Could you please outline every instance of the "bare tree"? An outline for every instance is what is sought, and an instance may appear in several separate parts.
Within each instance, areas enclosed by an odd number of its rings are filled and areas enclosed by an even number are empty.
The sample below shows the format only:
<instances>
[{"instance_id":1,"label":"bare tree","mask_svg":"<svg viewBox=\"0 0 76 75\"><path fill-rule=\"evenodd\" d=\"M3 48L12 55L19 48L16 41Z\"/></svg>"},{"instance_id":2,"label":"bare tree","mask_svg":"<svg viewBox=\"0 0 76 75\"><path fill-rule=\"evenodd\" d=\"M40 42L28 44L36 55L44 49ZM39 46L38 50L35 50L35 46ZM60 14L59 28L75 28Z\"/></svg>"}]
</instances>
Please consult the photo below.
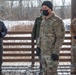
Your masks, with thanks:
<instances>
[{"instance_id":1,"label":"bare tree","mask_svg":"<svg viewBox=\"0 0 76 75\"><path fill-rule=\"evenodd\" d=\"M61 12L60 15L62 19L65 19L65 13L64 15L65 5L65 0L62 0Z\"/></svg>"},{"instance_id":2,"label":"bare tree","mask_svg":"<svg viewBox=\"0 0 76 75\"><path fill-rule=\"evenodd\" d=\"M22 1L24 0L19 0L19 19L23 18L22 17Z\"/></svg>"},{"instance_id":3,"label":"bare tree","mask_svg":"<svg viewBox=\"0 0 76 75\"><path fill-rule=\"evenodd\" d=\"M6 10L5 12L6 1L7 0L0 0L0 17L2 20L6 13L7 14Z\"/></svg>"},{"instance_id":4,"label":"bare tree","mask_svg":"<svg viewBox=\"0 0 76 75\"><path fill-rule=\"evenodd\" d=\"M34 20L36 17L40 15L40 11L41 7L43 1L46 1L44 0L15 0L17 1L13 0L9 0L11 1L5 0L0 0L0 18L4 19L17 20ZM67 6L65 6L65 0L60 0L62 1L62 5L60 6L56 4L55 5L56 0L48 0L51 1L54 5L55 3L53 11L54 10L56 13L58 15L62 18L64 19L69 17L70 13L69 14L70 10L70 4ZM69 9L68 10L68 11L65 10Z\"/></svg>"}]
</instances>

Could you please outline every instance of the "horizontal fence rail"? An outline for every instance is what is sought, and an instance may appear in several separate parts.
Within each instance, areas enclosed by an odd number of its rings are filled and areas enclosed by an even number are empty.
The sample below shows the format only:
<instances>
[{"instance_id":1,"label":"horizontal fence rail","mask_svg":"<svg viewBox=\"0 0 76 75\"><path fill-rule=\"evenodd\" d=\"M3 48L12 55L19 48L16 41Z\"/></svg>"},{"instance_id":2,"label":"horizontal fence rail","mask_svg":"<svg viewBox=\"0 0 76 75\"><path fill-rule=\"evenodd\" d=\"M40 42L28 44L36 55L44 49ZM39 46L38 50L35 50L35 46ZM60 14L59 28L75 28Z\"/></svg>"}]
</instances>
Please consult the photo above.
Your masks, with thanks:
<instances>
[{"instance_id":1,"label":"horizontal fence rail","mask_svg":"<svg viewBox=\"0 0 76 75\"><path fill-rule=\"evenodd\" d=\"M35 49L36 43L33 39L32 41L31 32L8 32L8 33L4 39L3 40L3 45L4 49L3 56L3 61L6 62L30 62L35 63L33 62L38 62L39 60L36 54ZM71 60L71 51L70 53L71 47L71 36L69 31L66 31L65 35L65 39L63 43L63 46L65 47L61 47L59 59L60 62L70 62ZM66 40L68 41L65 41Z\"/></svg>"}]
</instances>

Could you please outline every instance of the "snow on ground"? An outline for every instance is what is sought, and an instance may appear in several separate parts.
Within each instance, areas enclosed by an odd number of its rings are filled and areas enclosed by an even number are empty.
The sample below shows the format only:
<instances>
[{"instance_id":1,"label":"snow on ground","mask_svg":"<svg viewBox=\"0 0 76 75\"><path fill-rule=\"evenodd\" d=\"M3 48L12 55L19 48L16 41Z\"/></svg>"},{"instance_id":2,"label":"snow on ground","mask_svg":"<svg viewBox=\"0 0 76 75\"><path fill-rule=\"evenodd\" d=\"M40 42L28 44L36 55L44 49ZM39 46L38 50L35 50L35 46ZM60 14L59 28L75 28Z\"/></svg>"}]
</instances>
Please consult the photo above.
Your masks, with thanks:
<instances>
[{"instance_id":1,"label":"snow on ground","mask_svg":"<svg viewBox=\"0 0 76 75\"><path fill-rule=\"evenodd\" d=\"M30 25L34 24L34 21L24 20L26 21L3 21L7 27L8 24L9 25ZM71 19L64 19L63 21L65 25L70 25L71 21Z\"/></svg>"},{"instance_id":2,"label":"snow on ground","mask_svg":"<svg viewBox=\"0 0 76 75\"><path fill-rule=\"evenodd\" d=\"M63 22L64 22L64 26L66 31L69 30L70 30L71 19L64 19Z\"/></svg>"},{"instance_id":3,"label":"snow on ground","mask_svg":"<svg viewBox=\"0 0 76 75\"><path fill-rule=\"evenodd\" d=\"M23 25L21 26L27 25L25 26L29 25L33 25L34 23L34 21L3 21L6 26L8 29L9 30L11 30L11 28L16 26Z\"/></svg>"},{"instance_id":4,"label":"snow on ground","mask_svg":"<svg viewBox=\"0 0 76 75\"><path fill-rule=\"evenodd\" d=\"M63 21L65 25L70 25L71 21L71 19L64 19Z\"/></svg>"},{"instance_id":5,"label":"snow on ground","mask_svg":"<svg viewBox=\"0 0 76 75\"><path fill-rule=\"evenodd\" d=\"M33 25L34 23L34 21L30 21L26 20L24 21L3 21L5 24L7 28L18 25ZM66 30L69 30L69 26L71 22L71 19L65 19L63 20L64 24Z\"/></svg>"},{"instance_id":6,"label":"snow on ground","mask_svg":"<svg viewBox=\"0 0 76 75\"><path fill-rule=\"evenodd\" d=\"M34 24L34 21L4 21L4 22L6 26L9 25L30 25Z\"/></svg>"}]
</instances>

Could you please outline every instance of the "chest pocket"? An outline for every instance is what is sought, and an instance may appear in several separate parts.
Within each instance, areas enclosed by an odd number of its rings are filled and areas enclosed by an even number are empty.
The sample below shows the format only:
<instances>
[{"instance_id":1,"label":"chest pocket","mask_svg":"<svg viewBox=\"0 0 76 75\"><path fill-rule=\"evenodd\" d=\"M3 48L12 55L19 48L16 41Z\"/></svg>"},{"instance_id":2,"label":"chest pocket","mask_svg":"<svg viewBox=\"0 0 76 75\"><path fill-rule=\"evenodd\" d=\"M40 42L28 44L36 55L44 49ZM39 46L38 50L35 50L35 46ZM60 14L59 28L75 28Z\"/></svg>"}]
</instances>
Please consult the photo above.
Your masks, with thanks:
<instances>
[{"instance_id":1,"label":"chest pocket","mask_svg":"<svg viewBox=\"0 0 76 75\"><path fill-rule=\"evenodd\" d=\"M50 35L52 38L54 34L55 37L55 33L53 25L56 20L57 19L53 19L50 23L51 18L48 22L48 24L49 25L45 26L45 29L46 33L45 31L46 36L48 36ZM47 35L47 34L48 34L49 35Z\"/></svg>"}]
</instances>

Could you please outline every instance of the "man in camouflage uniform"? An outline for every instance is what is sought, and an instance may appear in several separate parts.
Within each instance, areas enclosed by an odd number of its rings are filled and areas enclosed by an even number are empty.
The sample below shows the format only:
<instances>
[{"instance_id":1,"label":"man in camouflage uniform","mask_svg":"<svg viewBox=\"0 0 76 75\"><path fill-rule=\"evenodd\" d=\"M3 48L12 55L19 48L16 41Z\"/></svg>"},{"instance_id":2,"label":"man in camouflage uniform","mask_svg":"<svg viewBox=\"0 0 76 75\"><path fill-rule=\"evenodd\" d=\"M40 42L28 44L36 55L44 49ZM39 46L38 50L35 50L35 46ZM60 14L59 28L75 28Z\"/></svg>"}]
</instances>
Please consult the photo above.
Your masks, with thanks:
<instances>
[{"instance_id":1,"label":"man in camouflage uniform","mask_svg":"<svg viewBox=\"0 0 76 75\"><path fill-rule=\"evenodd\" d=\"M0 75L4 75L2 73L1 65L2 67L2 61L3 49L3 37L6 35L7 31L7 30L3 22L0 21Z\"/></svg>"},{"instance_id":2,"label":"man in camouflage uniform","mask_svg":"<svg viewBox=\"0 0 76 75\"><path fill-rule=\"evenodd\" d=\"M72 59L72 68L73 66L72 70L74 70L76 74L76 18L74 19L73 19L70 26L70 30L72 38L72 45L71 49Z\"/></svg>"},{"instance_id":3,"label":"man in camouflage uniform","mask_svg":"<svg viewBox=\"0 0 76 75\"><path fill-rule=\"evenodd\" d=\"M42 67L41 74L39 75L58 75L57 72L58 63L59 57L59 52L60 48L62 45L64 38L65 32L64 25L62 21L59 17L54 14L53 10L53 6L51 2L49 1L44 1L42 4L42 9L44 17L41 23L39 37L38 46L41 50L41 59Z\"/></svg>"}]
</instances>

